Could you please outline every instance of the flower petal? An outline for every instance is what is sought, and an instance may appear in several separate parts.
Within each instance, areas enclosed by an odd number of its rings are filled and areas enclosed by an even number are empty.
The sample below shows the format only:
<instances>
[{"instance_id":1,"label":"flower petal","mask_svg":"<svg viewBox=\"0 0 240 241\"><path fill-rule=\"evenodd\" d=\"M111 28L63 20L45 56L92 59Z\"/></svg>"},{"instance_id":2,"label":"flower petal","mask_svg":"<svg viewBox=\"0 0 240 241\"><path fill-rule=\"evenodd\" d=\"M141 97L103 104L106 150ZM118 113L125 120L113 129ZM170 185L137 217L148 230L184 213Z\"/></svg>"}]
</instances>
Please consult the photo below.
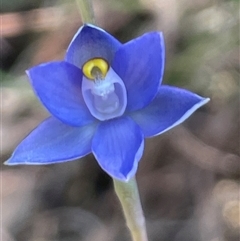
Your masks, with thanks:
<instances>
[{"instance_id":1,"label":"flower petal","mask_svg":"<svg viewBox=\"0 0 240 241\"><path fill-rule=\"evenodd\" d=\"M52 62L40 65L32 68L27 71L27 73L31 81L31 83L36 93L43 104L49 111L53 115L65 123L70 125L77 126L81 126L89 123L95 120L93 116L90 113L83 99L81 90L81 86L83 74L82 74L81 70L70 64L66 62L63 61L59 62Z\"/></svg>"},{"instance_id":2,"label":"flower petal","mask_svg":"<svg viewBox=\"0 0 240 241\"><path fill-rule=\"evenodd\" d=\"M139 127L128 117L119 117L121 118L114 119L100 123L93 138L92 147L92 151L94 155L102 169L108 173L112 177L123 181L127 181L135 174L137 169L138 163L142 155L144 146L144 142L143 135Z\"/></svg>"},{"instance_id":3,"label":"flower petal","mask_svg":"<svg viewBox=\"0 0 240 241\"><path fill-rule=\"evenodd\" d=\"M50 117L44 121L25 138L18 146L9 160L4 164L11 165L28 164L32 165L49 164L63 162L68 161L82 157L86 155L91 152L91 144L92 138L96 128L96 124L92 124L81 127L72 127L67 125L52 117Z\"/></svg>"},{"instance_id":4,"label":"flower petal","mask_svg":"<svg viewBox=\"0 0 240 241\"><path fill-rule=\"evenodd\" d=\"M182 89L174 87L166 86L162 86L159 91L157 96L151 103L150 105L143 109L132 113L130 115L133 119L141 128L146 138L147 137L158 135L180 124L189 117L192 113L205 104L211 99L207 98L203 98L189 91Z\"/></svg>"},{"instance_id":5,"label":"flower petal","mask_svg":"<svg viewBox=\"0 0 240 241\"><path fill-rule=\"evenodd\" d=\"M111 35L100 28L90 24L84 24L78 31L73 38L67 50L65 59L70 63L82 69L83 64L90 59L99 57L104 59L111 63L111 62L116 51L122 44Z\"/></svg>"},{"instance_id":6,"label":"flower petal","mask_svg":"<svg viewBox=\"0 0 240 241\"><path fill-rule=\"evenodd\" d=\"M123 45L116 53L112 65L112 67L116 72L123 80L125 84L127 90L128 96L128 102L127 109L131 111L140 109L144 107L150 103L156 95L162 80L164 69L165 50L164 43L163 34L158 32L153 32L144 35Z\"/></svg>"}]
</instances>

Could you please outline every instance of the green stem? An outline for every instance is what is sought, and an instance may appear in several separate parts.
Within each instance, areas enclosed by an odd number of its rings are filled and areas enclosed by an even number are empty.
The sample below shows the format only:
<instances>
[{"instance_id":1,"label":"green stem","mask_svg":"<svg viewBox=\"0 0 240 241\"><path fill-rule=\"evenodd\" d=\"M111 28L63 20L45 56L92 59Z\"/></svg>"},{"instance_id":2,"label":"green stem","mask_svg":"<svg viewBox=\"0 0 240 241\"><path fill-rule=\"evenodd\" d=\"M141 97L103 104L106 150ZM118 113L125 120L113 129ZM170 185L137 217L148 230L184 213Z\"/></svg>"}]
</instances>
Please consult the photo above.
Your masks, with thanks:
<instances>
[{"instance_id":1,"label":"green stem","mask_svg":"<svg viewBox=\"0 0 240 241\"><path fill-rule=\"evenodd\" d=\"M128 182L122 182L115 179L113 179L115 191L121 203L126 220L127 225L130 230L132 236L132 240L135 241L148 241L145 223L145 219L143 213L139 195L138 190L137 184L135 178L133 178Z\"/></svg>"},{"instance_id":2,"label":"green stem","mask_svg":"<svg viewBox=\"0 0 240 241\"><path fill-rule=\"evenodd\" d=\"M92 0L76 0L79 7L82 19L82 22L85 23L90 23L95 24L94 11L93 12Z\"/></svg>"}]
</instances>

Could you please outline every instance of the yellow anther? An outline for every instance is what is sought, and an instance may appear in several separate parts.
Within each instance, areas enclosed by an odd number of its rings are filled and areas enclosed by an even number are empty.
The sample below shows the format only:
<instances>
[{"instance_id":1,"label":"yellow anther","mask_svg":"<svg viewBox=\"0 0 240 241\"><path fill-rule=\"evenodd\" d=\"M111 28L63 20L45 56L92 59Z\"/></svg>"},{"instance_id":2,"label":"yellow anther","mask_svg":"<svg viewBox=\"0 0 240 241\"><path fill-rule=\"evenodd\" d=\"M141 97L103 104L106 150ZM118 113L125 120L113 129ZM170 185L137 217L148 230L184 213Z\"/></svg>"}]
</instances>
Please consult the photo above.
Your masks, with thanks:
<instances>
[{"instance_id":1,"label":"yellow anther","mask_svg":"<svg viewBox=\"0 0 240 241\"><path fill-rule=\"evenodd\" d=\"M82 69L83 73L88 79L95 80L98 75L100 75L104 78L106 75L108 71L109 67L108 63L103 59L99 58L95 58L88 61L84 64Z\"/></svg>"}]
</instances>

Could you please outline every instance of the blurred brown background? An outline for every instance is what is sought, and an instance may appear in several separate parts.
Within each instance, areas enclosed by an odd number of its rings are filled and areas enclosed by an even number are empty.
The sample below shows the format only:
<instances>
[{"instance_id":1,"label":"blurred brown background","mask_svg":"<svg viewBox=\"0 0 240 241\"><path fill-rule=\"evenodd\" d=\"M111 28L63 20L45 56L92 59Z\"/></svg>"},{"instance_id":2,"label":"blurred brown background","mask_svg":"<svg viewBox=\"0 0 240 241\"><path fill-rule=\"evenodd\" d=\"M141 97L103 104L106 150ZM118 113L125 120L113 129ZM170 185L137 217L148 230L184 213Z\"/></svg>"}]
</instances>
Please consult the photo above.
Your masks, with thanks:
<instances>
[{"instance_id":1,"label":"blurred brown background","mask_svg":"<svg viewBox=\"0 0 240 241\"><path fill-rule=\"evenodd\" d=\"M127 41L148 31L157 30L164 32L167 50L167 59L164 83L179 86L193 91L203 96L211 98L211 102L199 110L185 123L162 135L146 141L145 153L139 167L137 178L144 211L146 216L149 237L149 241L240 241L240 188L239 184L240 170L240 152L239 77L239 0L233 0L138 0L94 0L94 10L98 24L123 42ZM1 166L1 207L2 241L126 241L131 239L126 228L120 205L113 191L112 181L98 166L91 154L84 159L67 163L47 166L25 166L13 167ZM28 133L49 114L41 106L34 95L24 72L28 68L39 63L63 58L66 49L71 39L81 24L81 19L74 1L34 0L2 0L1 17L1 162L5 161L22 138Z\"/></svg>"}]
</instances>

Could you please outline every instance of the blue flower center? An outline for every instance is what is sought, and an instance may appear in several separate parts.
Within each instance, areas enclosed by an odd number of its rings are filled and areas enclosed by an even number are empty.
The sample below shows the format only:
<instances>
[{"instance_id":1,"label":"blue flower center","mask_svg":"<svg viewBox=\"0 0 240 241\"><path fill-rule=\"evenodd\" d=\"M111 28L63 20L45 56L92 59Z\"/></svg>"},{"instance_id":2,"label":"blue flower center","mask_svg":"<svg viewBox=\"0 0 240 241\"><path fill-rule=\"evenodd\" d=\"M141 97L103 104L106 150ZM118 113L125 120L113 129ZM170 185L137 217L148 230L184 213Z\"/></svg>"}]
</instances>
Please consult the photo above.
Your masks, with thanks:
<instances>
[{"instance_id":1,"label":"blue flower center","mask_svg":"<svg viewBox=\"0 0 240 241\"><path fill-rule=\"evenodd\" d=\"M83 97L87 106L89 110L93 116L100 120L105 120L114 118L123 114L125 110L127 102L126 90L123 82L120 77L116 74L112 68L108 68L108 64L106 64L106 61L98 58L90 60L84 64L83 69L84 76L82 83L82 89Z\"/></svg>"},{"instance_id":2,"label":"blue flower center","mask_svg":"<svg viewBox=\"0 0 240 241\"><path fill-rule=\"evenodd\" d=\"M100 74L101 73L98 73L95 78L95 83L92 90L92 94L94 97L94 105L97 110L101 113L112 113L116 111L118 109L119 105L119 98L115 92L115 88L113 83L110 83L104 80Z\"/></svg>"}]
</instances>

